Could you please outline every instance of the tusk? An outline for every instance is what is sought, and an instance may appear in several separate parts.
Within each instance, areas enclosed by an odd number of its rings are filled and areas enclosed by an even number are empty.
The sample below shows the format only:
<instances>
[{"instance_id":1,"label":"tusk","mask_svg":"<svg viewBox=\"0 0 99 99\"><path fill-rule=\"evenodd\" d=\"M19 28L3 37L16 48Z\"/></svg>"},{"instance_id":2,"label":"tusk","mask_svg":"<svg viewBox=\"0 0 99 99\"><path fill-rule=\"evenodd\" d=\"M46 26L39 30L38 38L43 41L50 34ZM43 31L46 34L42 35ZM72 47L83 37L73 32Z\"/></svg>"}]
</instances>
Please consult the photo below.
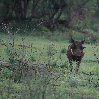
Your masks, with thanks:
<instances>
[{"instance_id":1,"label":"tusk","mask_svg":"<svg viewBox=\"0 0 99 99\"><path fill-rule=\"evenodd\" d=\"M71 52L73 56L73 50L71 48Z\"/></svg>"}]
</instances>

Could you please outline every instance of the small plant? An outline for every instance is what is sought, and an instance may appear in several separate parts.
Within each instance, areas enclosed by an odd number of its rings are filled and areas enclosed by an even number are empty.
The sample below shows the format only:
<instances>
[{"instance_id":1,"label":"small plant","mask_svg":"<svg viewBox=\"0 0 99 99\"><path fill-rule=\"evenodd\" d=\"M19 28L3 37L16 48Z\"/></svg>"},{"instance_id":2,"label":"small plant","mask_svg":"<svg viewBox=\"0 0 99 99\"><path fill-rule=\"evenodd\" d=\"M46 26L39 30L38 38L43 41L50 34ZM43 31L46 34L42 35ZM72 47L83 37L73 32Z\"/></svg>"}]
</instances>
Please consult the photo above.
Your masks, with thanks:
<instances>
[{"instance_id":1,"label":"small plant","mask_svg":"<svg viewBox=\"0 0 99 99\"><path fill-rule=\"evenodd\" d=\"M79 83L79 81L75 76L71 76L69 80L69 83L70 87L77 87Z\"/></svg>"},{"instance_id":2,"label":"small plant","mask_svg":"<svg viewBox=\"0 0 99 99\"><path fill-rule=\"evenodd\" d=\"M64 47L61 51L61 53L64 53L62 54L66 53L66 49Z\"/></svg>"},{"instance_id":3,"label":"small plant","mask_svg":"<svg viewBox=\"0 0 99 99\"><path fill-rule=\"evenodd\" d=\"M67 62L65 62L61 65L59 66L62 68L67 68L68 70L68 66Z\"/></svg>"},{"instance_id":4,"label":"small plant","mask_svg":"<svg viewBox=\"0 0 99 99\"><path fill-rule=\"evenodd\" d=\"M36 61L35 57L34 56L30 56L30 60L33 62Z\"/></svg>"}]
</instances>

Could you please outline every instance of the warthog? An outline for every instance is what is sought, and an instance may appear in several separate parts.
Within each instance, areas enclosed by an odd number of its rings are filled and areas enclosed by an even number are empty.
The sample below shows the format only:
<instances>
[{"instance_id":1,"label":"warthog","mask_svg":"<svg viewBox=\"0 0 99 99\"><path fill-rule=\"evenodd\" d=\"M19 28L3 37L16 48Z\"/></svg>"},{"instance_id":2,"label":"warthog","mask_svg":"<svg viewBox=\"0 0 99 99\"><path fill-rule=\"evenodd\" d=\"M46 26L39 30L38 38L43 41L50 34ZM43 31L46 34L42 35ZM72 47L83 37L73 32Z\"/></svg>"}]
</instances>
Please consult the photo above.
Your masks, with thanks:
<instances>
[{"instance_id":1,"label":"warthog","mask_svg":"<svg viewBox=\"0 0 99 99\"><path fill-rule=\"evenodd\" d=\"M77 65L76 66L76 74L78 72L81 61L84 55L83 49L86 47L83 47L84 41L86 40L79 41L73 40L71 37L71 43L68 47L67 52L67 57L69 61L70 65L70 70L72 73L73 66L72 65L72 61L76 61Z\"/></svg>"}]
</instances>

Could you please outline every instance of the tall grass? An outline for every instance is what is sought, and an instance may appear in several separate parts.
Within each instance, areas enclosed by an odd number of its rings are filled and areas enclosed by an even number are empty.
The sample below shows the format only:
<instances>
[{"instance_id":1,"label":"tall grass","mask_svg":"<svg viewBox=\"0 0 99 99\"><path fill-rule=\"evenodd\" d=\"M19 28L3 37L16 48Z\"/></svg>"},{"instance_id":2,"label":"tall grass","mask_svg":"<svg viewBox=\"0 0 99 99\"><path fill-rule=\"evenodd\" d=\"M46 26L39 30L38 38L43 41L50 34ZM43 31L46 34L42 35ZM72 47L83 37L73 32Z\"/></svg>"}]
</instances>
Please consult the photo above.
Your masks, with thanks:
<instances>
[{"instance_id":1,"label":"tall grass","mask_svg":"<svg viewBox=\"0 0 99 99\"><path fill-rule=\"evenodd\" d=\"M73 69L74 69L72 73L69 70L69 65L68 60L66 56L66 51L62 50L66 50L69 44L64 36L64 41L60 39L63 38L58 35L56 37L54 33L54 37L53 38L37 37L20 35L16 35L14 39L14 46L11 45L7 36L7 35L0 34L1 39L0 46L0 95L0 99L81 99L79 98L88 99L86 98L98 99L99 97L99 77L98 79L99 73L99 69L97 60L93 53L92 47L95 45L85 44L86 48L84 51L85 51L85 55L82 61L79 72L78 74L75 74L75 66L76 64L74 62ZM67 40L69 36L67 36L66 38ZM50 40L54 39L53 40L53 41ZM65 35L67 34L62 34ZM78 38L81 36L77 37ZM98 51L97 54L99 53Z\"/></svg>"}]
</instances>

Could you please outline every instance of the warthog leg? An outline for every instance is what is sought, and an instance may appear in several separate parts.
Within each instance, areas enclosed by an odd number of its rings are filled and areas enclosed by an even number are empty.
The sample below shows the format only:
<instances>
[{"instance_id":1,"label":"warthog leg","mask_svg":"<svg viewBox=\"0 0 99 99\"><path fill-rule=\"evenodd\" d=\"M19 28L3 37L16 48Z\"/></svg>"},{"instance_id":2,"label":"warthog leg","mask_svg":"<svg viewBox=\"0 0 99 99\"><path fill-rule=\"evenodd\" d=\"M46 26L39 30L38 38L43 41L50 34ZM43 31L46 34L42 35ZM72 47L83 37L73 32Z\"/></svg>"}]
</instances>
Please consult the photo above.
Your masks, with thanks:
<instances>
[{"instance_id":1,"label":"warthog leg","mask_svg":"<svg viewBox=\"0 0 99 99\"><path fill-rule=\"evenodd\" d=\"M81 61L77 61L76 65L76 69L75 72L78 73L80 64Z\"/></svg>"},{"instance_id":2,"label":"warthog leg","mask_svg":"<svg viewBox=\"0 0 99 99\"><path fill-rule=\"evenodd\" d=\"M70 70L72 73L73 68L71 59L70 61L69 59L70 66Z\"/></svg>"}]
</instances>

